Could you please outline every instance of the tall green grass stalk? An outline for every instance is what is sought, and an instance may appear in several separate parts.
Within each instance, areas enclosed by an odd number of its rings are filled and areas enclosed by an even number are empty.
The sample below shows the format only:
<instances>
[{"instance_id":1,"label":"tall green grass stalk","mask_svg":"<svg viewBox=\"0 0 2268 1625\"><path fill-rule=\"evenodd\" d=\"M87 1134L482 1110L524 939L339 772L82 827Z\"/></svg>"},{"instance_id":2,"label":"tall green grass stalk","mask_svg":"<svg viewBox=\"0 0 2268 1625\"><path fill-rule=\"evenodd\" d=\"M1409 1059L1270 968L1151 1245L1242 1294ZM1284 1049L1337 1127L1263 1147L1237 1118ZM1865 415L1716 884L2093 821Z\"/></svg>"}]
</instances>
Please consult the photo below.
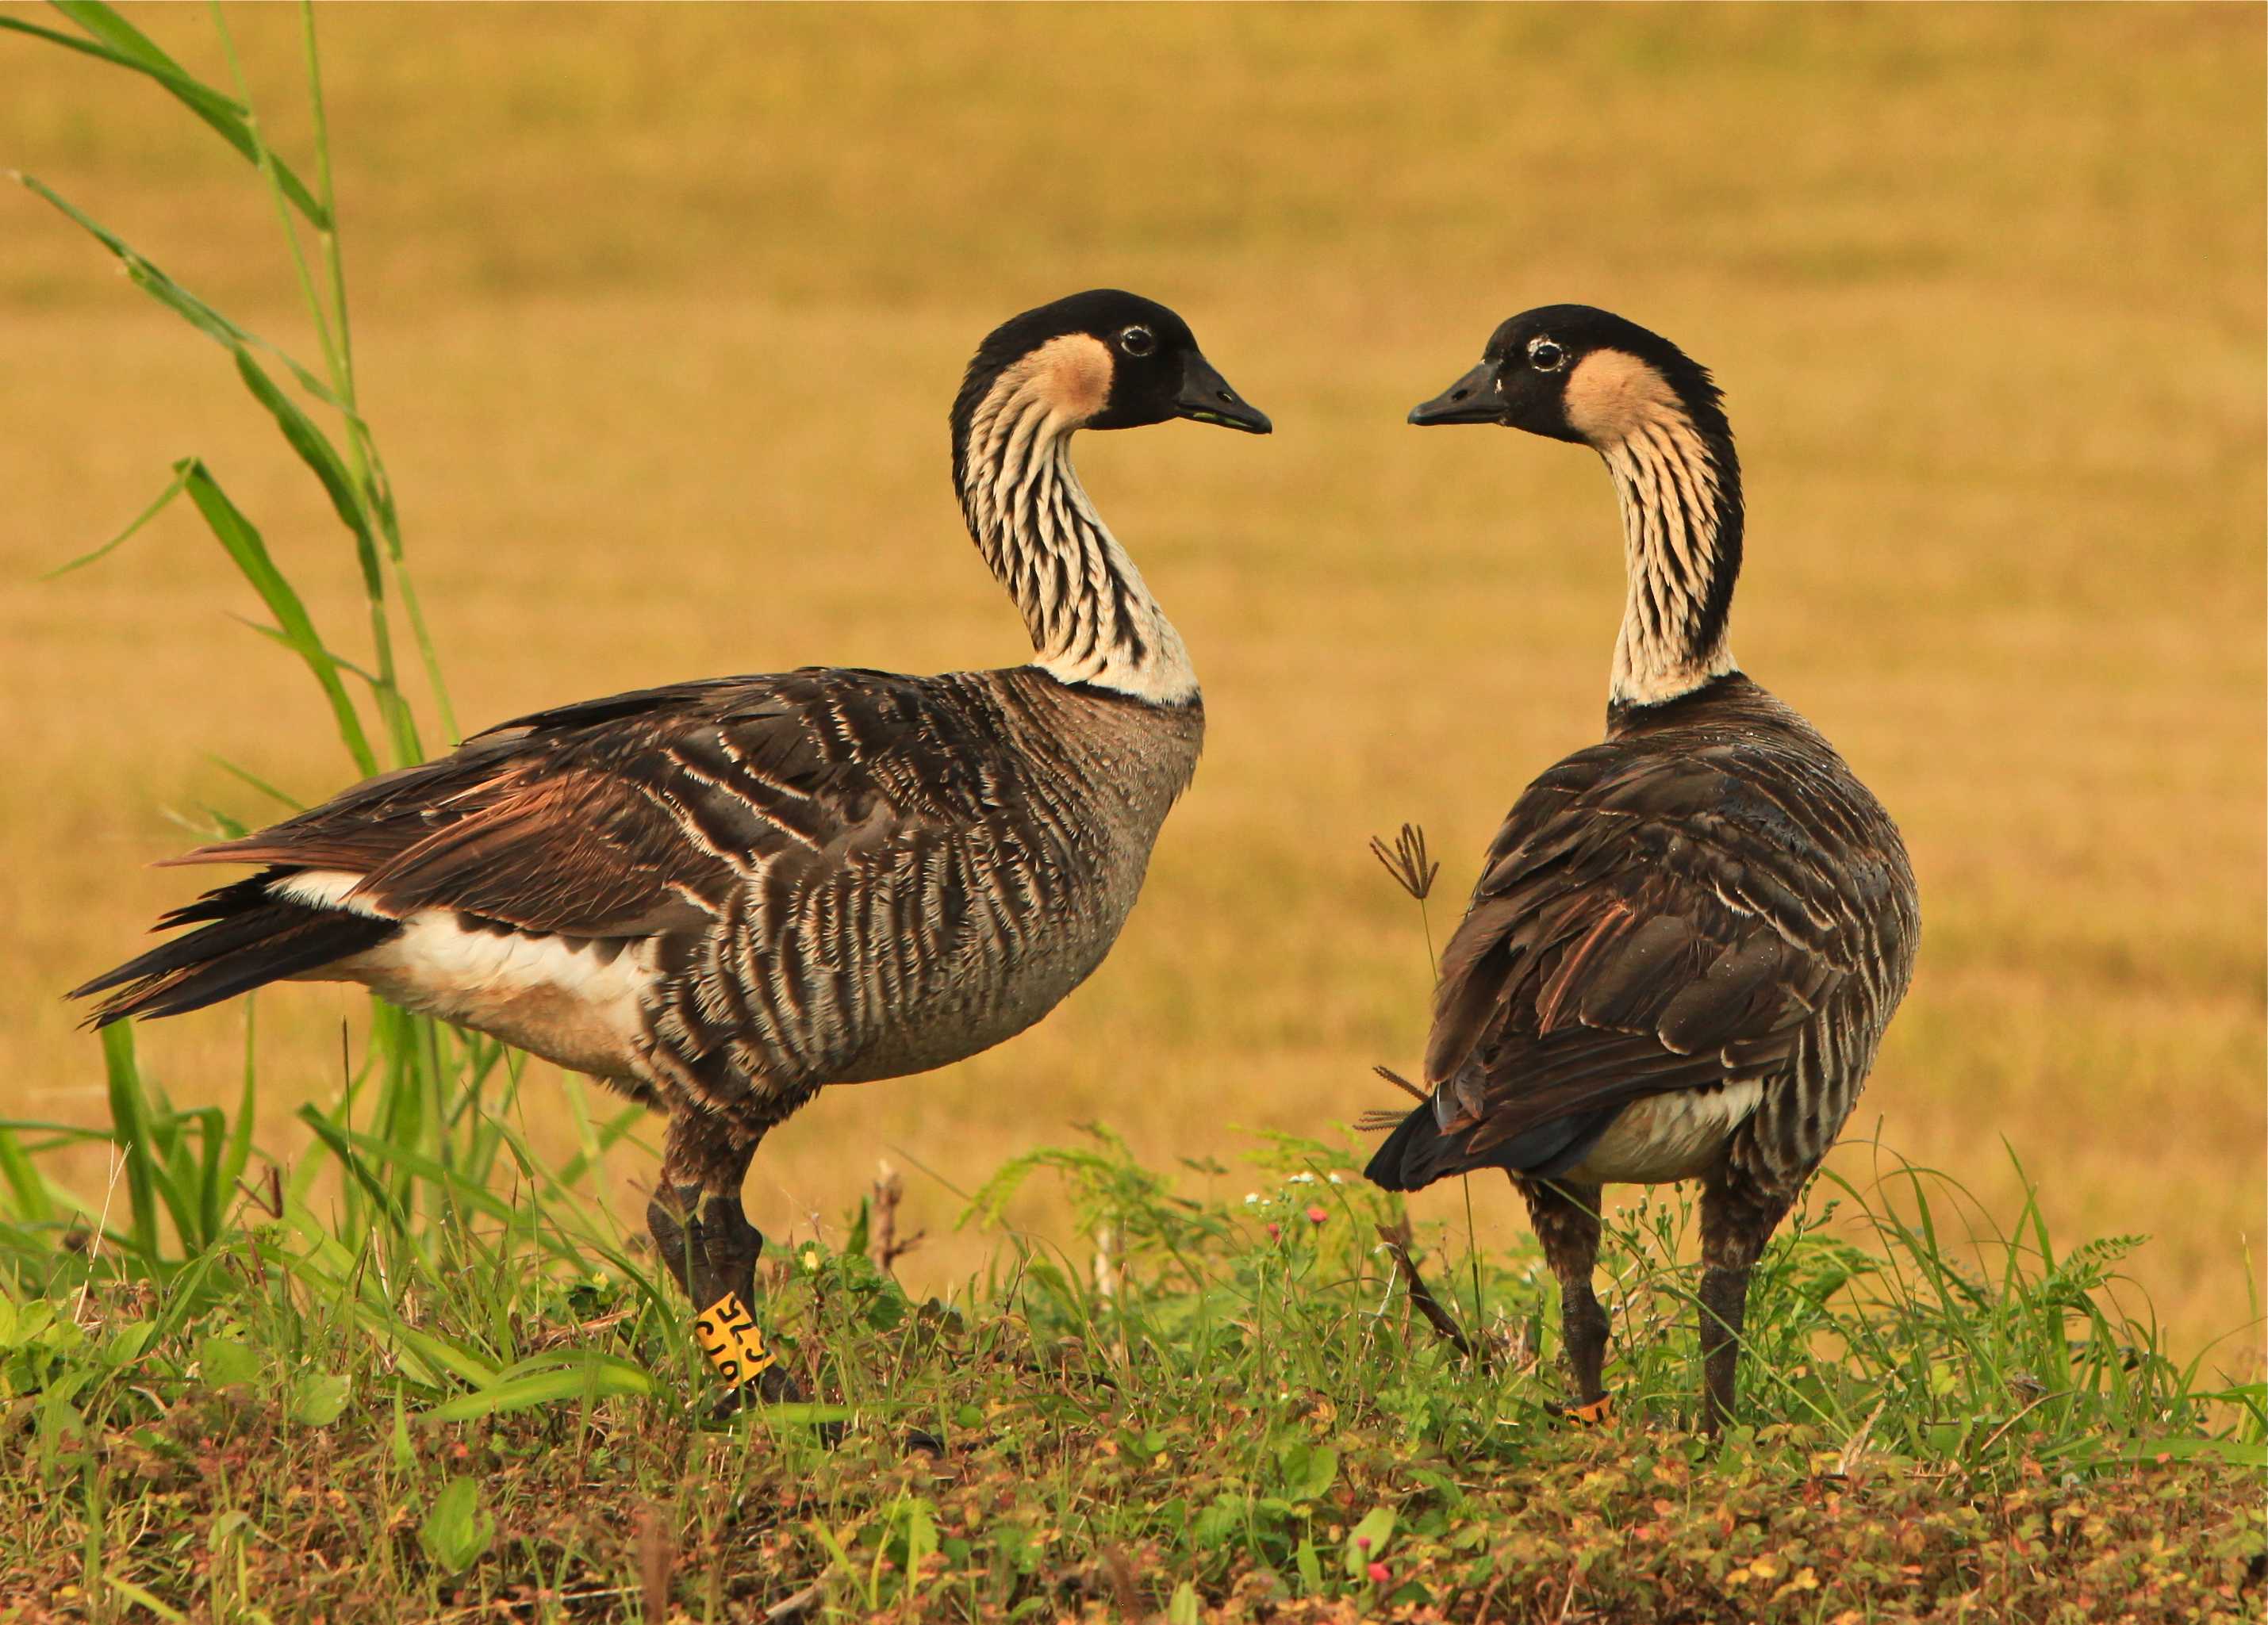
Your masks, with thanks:
<instances>
[{"instance_id":1,"label":"tall green grass stalk","mask_svg":"<svg viewBox=\"0 0 2268 1625\"><path fill-rule=\"evenodd\" d=\"M508 1127L519 1082L500 1046L373 1001L364 1052L342 1069L332 1102L300 1112L313 1141L284 1181L273 1163L264 1193L251 1181L257 1083L249 1015L243 1085L237 1109L175 1110L139 1063L129 1024L102 1035L120 1211L50 1186L37 1171L38 1149L90 1136L58 1124L0 1124L0 1164L23 1260L26 1234L69 1238L91 1223L86 1273L170 1285L223 1241L247 1202L309 1243L298 1267L351 1283L356 1322L376 1336L401 1336L391 1306L406 1280L446 1292L460 1278L475 1217L516 1221L490 1266L526 1246L554 1261L619 1255L611 1227L592 1228L598 1158L638 1120L633 1110L585 1127L585 1153L557 1173L540 1167ZM424 759L424 734L401 680L391 602L399 601L444 739L458 735L438 656L419 607L378 438L359 405L345 261L313 4L298 13L312 134L312 182L269 145L225 15L213 6L210 20L235 93L201 80L130 21L97 0L58 0L53 10L77 33L0 15L0 29L93 57L147 79L173 97L248 163L269 201L320 358L312 365L200 298L104 223L31 174L14 177L115 257L132 283L226 352L239 382L274 422L289 452L319 483L350 544L367 608L367 652L350 658L319 625L258 526L202 458L180 459L160 494L113 540L62 568L89 566L135 536L182 495L269 614L263 632L299 661L323 695L350 763L364 776ZM487 1186L507 1162L530 1191L528 1205L507 1210ZM327 1180L335 1182L336 1224L319 1224L307 1204ZM411 1362L428 1372L453 1364L429 1346ZM491 1372L481 1358L455 1358L458 1374ZM251 772L224 765L269 796L288 801Z\"/></svg>"}]
</instances>

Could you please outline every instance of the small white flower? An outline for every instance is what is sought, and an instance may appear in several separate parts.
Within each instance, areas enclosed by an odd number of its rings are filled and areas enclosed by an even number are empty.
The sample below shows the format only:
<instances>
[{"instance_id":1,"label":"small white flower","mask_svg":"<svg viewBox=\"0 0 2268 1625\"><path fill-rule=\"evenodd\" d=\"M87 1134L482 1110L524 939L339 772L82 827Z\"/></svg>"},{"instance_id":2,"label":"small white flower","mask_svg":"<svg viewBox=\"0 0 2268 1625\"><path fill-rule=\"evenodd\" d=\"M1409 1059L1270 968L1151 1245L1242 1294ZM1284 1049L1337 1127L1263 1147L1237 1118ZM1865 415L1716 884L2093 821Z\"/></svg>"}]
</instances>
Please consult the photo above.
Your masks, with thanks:
<instances>
[{"instance_id":1,"label":"small white flower","mask_svg":"<svg viewBox=\"0 0 2268 1625\"><path fill-rule=\"evenodd\" d=\"M1331 1171L1328 1176L1329 1182L1333 1185L1339 1185L1344 1183L1343 1176L1338 1171Z\"/></svg>"},{"instance_id":2,"label":"small white flower","mask_svg":"<svg viewBox=\"0 0 2268 1625\"><path fill-rule=\"evenodd\" d=\"M1302 1171L1290 1175L1286 1180L1287 1184L1315 1183L1316 1177L1313 1173Z\"/></svg>"},{"instance_id":3,"label":"small white flower","mask_svg":"<svg viewBox=\"0 0 2268 1625\"><path fill-rule=\"evenodd\" d=\"M1247 1194L1244 1198L1244 1202L1248 1205L1256 1205L1263 1200L1258 1193L1255 1192Z\"/></svg>"}]
</instances>

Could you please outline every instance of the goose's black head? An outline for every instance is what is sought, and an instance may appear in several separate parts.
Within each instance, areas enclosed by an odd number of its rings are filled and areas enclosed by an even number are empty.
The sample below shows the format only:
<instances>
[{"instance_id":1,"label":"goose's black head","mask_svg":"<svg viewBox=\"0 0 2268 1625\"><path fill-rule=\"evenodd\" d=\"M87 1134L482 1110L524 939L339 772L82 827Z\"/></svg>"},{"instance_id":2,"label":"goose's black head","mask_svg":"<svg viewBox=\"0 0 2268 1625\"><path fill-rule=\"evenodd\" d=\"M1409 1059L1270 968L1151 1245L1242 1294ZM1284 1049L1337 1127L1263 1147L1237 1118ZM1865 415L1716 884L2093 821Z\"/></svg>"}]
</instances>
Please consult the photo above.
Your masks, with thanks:
<instances>
[{"instance_id":1,"label":"goose's black head","mask_svg":"<svg viewBox=\"0 0 2268 1625\"><path fill-rule=\"evenodd\" d=\"M1498 423L1557 439L1602 446L1618 440L1665 406L1680 409L1706 438L1729 439L1718 391L1707 371L1665 338L1610 312L1584 305L1558 305L1534 308L1501 323L1488 342L1481 362L1442 393L1410 410L1408 422L1422 426L1472 423Z\"/></svg>"},{"instance_id":2,"label":"goose's black head","mask_svg":"<svg viewBox=\"0 0 2268 1625\"><path fill-rule=\"evenodd\" d=\"M1238 395L1204 357L1183 319L1162 305L1119 290L1094 290L1022 312L992 331L972 359L953 411L956 466L969 423L1004 380L1053 411L1063 429L1125 429L1183 417L1264 435L1272 430L1269 418Z\"/></svg>"}]
</instances>

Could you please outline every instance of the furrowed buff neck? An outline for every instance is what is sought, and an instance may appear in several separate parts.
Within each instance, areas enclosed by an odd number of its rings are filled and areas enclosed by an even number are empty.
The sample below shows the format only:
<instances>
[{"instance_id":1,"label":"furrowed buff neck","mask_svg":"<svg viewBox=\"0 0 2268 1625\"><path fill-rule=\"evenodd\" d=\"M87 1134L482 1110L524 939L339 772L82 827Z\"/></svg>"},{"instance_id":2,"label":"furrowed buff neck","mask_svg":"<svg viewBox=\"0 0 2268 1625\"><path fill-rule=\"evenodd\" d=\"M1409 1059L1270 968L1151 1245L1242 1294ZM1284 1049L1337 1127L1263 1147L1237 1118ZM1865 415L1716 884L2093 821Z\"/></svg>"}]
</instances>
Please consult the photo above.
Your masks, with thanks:
<instances>
[{"instance_id":1,"label":"furrowed buff neck","mask_svg":"<svg viewBox=\"0 0 2268 1625\"><path fill-rule=\"evenodd\" d=\"M1599 452L1616 486L1624 531L1627 597L1611 673L1609 709L1663 704L1738 669L1727 641L1729 608L1741 562L1744 515L1737 456L1713 386L1697 367L1682 392L1653 364L1620 350L1601 350L1583 359L1568 381L1565 401L1567 422Z\"/></svg>"},{"instance_id":2,"label":"furrowed buff neck","mask_svg":"<svg viewBox=\"0 0 2268 1625\"><path fill-rule=\"evenodd\" d=\"M1035 664L1062 682L1108 688L1156 704L1184 704L1198 696L1198 682L1184 646L1131 561L1094 509L1070 462L1071 433L1101 408L1109 387L1110 359L1100 342L1079 334L1057 339L1002 371L956 427L955 482L967 522L981 555L1021 611L1035 652Z\"/></svg>"}]
</instances>

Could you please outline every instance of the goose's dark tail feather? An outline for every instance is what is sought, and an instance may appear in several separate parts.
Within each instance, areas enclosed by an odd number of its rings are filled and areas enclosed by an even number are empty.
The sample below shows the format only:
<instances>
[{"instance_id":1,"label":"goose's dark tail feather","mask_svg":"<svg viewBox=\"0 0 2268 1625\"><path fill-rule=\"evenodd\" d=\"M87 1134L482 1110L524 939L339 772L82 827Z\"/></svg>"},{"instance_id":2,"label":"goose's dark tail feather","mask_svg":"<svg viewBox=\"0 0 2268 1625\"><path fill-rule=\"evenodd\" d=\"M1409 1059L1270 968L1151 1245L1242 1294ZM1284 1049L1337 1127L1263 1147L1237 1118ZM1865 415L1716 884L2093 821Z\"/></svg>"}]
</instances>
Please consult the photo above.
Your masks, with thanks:
<instances>
[{"instance_id":1,"label":"goose's dark tail feather","mask_svg":"<svg viewBox=\"0 0 2268 1625\"><path fill-rule=\"evenodd\" d=\"M164 916L158 930L194 924L200 926L71 989L71 999L110 993L89 1018L97 1028L129 1016L160 1017L192 1011L364 951L399 933L398 923L273 896L269 883L287 871L277 869L215 890Z\"/></svg>"},{"instance_id":2,"label":"goose's dark tail feather","mask_svg":"<svg viewBox=\"0 0 2268 1625\"><path fill-rule=\"evenodd\" d=\"M1528 1177L1550 1178L1580 1161L1612 1121L1616 1110L1585 1112L1551 1120L1477 1151L1471 1148L1472 1127L1445 1133L1430 1102L1408 1112L1375 1153L1365 1170L1366 1179L1388 1190L1413 1191L1447 1177L1493 1166Z\"/></svg>"}]
</instances>

